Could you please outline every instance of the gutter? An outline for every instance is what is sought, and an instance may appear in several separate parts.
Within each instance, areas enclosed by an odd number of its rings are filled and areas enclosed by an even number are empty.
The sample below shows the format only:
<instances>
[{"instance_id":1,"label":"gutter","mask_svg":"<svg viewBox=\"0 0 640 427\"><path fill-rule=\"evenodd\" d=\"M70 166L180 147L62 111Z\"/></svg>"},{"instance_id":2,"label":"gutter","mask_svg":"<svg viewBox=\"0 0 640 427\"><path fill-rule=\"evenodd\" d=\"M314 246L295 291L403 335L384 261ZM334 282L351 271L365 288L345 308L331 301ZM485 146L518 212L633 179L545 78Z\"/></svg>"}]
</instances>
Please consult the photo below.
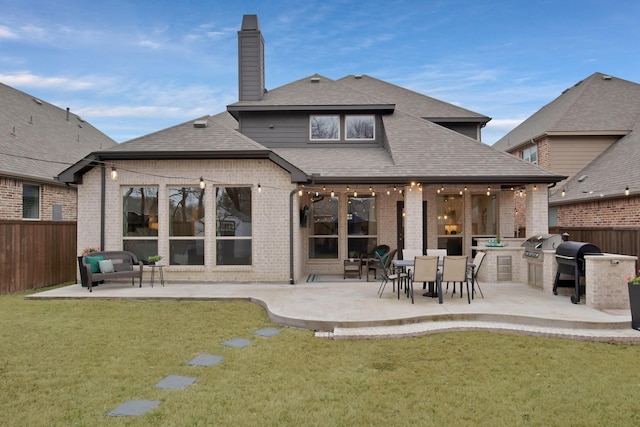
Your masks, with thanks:
<instances>
[{"instance_id":1,"label":"gutter","mask_svg":"<svg viewBox=\"0 0 640 427\"><path fill-rule=\"evenodd\" d=\"M105 220L106 198L106 171L105 166L106 165L102 164L101 169L101 184L100 217L100 246L101 250L105 250Z\"/></svg>"}]
</instances>

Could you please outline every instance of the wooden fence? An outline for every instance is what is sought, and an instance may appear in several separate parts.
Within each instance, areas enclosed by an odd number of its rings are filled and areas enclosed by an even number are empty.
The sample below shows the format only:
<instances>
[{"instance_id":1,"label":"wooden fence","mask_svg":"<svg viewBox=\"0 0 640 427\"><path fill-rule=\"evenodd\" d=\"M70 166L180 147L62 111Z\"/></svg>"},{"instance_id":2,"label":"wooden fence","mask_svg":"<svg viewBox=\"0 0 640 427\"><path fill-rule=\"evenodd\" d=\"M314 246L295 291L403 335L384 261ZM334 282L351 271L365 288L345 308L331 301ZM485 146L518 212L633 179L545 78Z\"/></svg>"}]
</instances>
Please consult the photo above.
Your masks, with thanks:
<instances>
[{"instance_id":1,"label":"wooden fence","mask_svg":"<svg viewBox=\"0 0 640 427\"><path fill-rule=\"evenodd\" d=\"M617 254L636 256L640 258L640 228L636 227L604 227L600 228L590 227L550 227L549 232L555 234L569 233L569 240L591 243L599 247L602 252Z\"/></svg>"},{"instance_id":2,"label":"wooden fence","mask_svg":"<svg viewBox=\"0 0 640 427\"><path fill-rule=\"evenodd\" d=\"M31 290L57 284L76 280L77 269L76 240L77 227L76 222L44 221L33 222L4 220L0 222L0 295Z\"/></svg>"}]
</instances>

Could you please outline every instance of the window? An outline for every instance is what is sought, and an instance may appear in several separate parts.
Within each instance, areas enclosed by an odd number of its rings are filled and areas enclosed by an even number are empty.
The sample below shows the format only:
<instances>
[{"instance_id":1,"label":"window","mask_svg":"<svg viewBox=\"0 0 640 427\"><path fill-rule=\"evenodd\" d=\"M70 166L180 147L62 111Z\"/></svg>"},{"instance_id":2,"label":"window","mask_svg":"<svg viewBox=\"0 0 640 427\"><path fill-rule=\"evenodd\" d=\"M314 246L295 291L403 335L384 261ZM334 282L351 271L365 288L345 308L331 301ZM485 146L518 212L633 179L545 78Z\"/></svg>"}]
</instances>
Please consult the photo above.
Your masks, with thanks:
<instances>
[{"instance_id":1,"label":"window","mask_svg":"<svg viewBox=\"0 0 640 427\"><path fill-rule=\"evenodd\" d=\"M377 244L377 220L376 201L375 197L348 197L348 204L347 226L348 234L348 254L349 258L356 257L360 254L371 251Z\"/></svg>"},{"instance_id":2,"label":"window","mask_svg":"<svg viewBox=\"0 0 640 427\"><path fill-rule=\"evenodd\" d=\"M464 222L463 203L462 196L456 195L439 195L437 198L437 219L438 249L447 249L448 255L461 255L463 250L462 245L463 223Z\"/></svg>"},{"instance_id":3,"label":"window","mask_svg":"<svg viewBox=\"0 0 640 427\"><path fill-rule=\"evenodd\" d=\"M217 187L216 192L216 265L252 265L252 216L251 187Z\"/></svg>"},{"instance_id":4,"label":"window","mask_svg":"<svg viewBox=\"0 0 640 427\"><path fill-rule=\"evenodd\" d=\"M23 184L22 207L22 219L40 219L40 186L37 185Z\"/></svg>"},{"instance_id":5,"label":"window","mask_svg":"<svg viewBox=\"0 0 640 427\"><path fill-rule=\"evenodd\" d=\"M525 149L521 152L523 160L536 164L538 163L537 146L535 145L533 146Z\"/></svg>"},{"instance_id":6,"label":"window","mask_svg":"<svg viewBox=\"0 0 640 427\"><path fill-rule=\"evenodd\" d=\"M205 190L198 187L171 187L169 191L169 264L174 265L204 265L204 259L205 207L204 203L205 197Z\"/></svg>"},{"instance_id":7,"label":"window","mask_svg":"<svg viewBox=\"0 0 640 427\"><path fill-rule=\"evenodd\" d=\"M310 213L311 220L309 224L309 259L338 259L338 197L330 197L326 195L319 195L312 198Z\"/></svg>"},{"instance_id":8,"label":"window","mask_svg":"<svg viewBox=\"0 0 640 427\"><path fill-rule=\"evenodd\" d=\"M340 119L339 115L312 115L310 118L310 126L311 140L340 140Z\"/></svg>"},{"instance_id":9,"label":"window","mask_svg":"<svg viewBox=\"0 0 640 427\"><path fill-rule=\"evenodd\" d=\"M375 121L373 115L347 115L345 119L346 135L346 140L372 140L375 138L374 125Z\"/></svg>"},{"instance_id":10,"label":"window","mask_svg":"<svg viewBox=\"0 0 640 427\"><path fill-rule=\"evenodd\" d=\"M123 249L132 252L141 260L146 262L148 256L158 255L158 187L122 187L123 205Z\"/></svg>"},{"instance_id":11,"label":"window","mask_svg":"<svg viewBox=\"0 0 640 427\"><path fill-rule=\"evenodd\" d=\"M482 195L471 195L472 211L471 210L472 232L473 236L496 236L497 230L497 200L495 195L488 196L484 194Z\"/></svg>"}]
</instances>

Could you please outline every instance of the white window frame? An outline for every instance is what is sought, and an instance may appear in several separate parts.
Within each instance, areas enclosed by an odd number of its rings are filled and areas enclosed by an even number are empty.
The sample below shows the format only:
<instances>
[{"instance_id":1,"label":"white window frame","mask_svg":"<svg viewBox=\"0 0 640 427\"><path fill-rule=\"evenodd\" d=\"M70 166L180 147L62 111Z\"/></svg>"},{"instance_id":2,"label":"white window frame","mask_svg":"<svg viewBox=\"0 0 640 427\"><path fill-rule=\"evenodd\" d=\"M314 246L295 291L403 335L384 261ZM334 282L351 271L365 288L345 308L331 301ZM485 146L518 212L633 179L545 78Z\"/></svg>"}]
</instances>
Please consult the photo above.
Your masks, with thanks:
<instances>
[{"instance_id":1,"label":"white window frame","mask_svg":"<svg viewBox=\"0 0 640 427\"><path fill-rule=\"evenodd\" d=\"M350 114L345 116L345 133L344 131L346 141L371 141L375 140L376 134L376 124L375 115L369 114ZM372 119L372 138L349 138L348 135L349 123L350 119L361 118L365 118L367 117Z\"/></svg>"},{"instance_id":2,"label":"white window frame","mask_svg":"<svg viewBox=\"0 0 640 427\"><path fill-rule=\"evenodd\" d=\"M336 114L312 114L309 118L309 137L310 141L340 141L340 115ZM313 133L313 122L315 117L329 117L337 119L337 136L334 138L314 138Z\"/></svg>"},{"instance_id":3,"label":"white window frame","mask_svg":"<svg viewBox=\"0 0 640 427\"><path fill-rule=\"evenodd\" d=\"M533 145L522 150L522 159L533 164L538 164L538 154L537 145ZM531 161L532 154L535 154L535 160Z\"/></svg>"}]
</instances>

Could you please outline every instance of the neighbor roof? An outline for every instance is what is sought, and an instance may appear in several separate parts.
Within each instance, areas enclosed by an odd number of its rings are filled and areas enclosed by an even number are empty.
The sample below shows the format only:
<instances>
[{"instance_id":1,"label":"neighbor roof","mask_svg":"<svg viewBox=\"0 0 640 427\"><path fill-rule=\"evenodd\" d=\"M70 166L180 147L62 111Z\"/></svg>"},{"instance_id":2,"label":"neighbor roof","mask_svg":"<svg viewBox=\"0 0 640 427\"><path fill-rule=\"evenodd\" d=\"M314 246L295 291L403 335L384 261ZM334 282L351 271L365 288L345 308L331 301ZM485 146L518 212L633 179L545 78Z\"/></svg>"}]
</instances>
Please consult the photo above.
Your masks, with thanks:
<instances>
[{"instance_id":1,"label":"neighbor roof","mask_svg":"<svg viewBox=\"0 0 640 427\"><path fill-rule=\"evenodd\" d=\"M635 125L637 119L640 115L640 85L611 76L597 72L566 90L557 98L542 108L495 143L494 148L506 151L512 151L523 145L544 135L562 134L601 135L626 135Z\"/></svg>"},{"instance_id":2,"label":"neighbor roof","mask_svg":"<svg viewBox=\"0 0 640 427\"><path fill-rule=\"evenodd\" d=\"M22 179L53 183L60 172L93 151L107 149L116 145L116 142L76 115L33 96L0 83L0 122L4 131L0 135L0 175Z\"/></svg>"}]
</instances>

